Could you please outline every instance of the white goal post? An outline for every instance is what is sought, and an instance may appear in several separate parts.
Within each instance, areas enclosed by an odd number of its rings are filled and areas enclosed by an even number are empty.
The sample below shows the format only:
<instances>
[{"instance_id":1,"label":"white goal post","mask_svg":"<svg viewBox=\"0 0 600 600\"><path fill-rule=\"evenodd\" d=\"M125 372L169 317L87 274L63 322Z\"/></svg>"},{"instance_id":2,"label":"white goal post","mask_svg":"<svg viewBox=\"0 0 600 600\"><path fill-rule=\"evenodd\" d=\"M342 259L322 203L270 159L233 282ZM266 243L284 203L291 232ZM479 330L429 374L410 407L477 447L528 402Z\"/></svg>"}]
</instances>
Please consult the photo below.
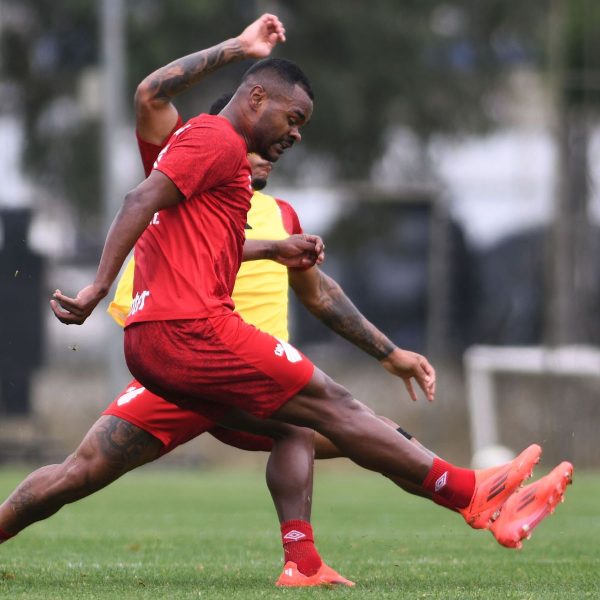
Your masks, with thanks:
<instances>
[{"instance_id":1,"label":"white goal post","mask_svg":"<svg viewBox=\"0 0 600 600\"><path fill-rule=\"evenodd\" d=\"M472 346L464 353L464 362L466 371L467 401L470 423L470 436L472 457L486 448L500 445L497 417L497 404L495 392L494 375L501 373L548 374L569 376L578 375L600 377L600 349L589 346L534 347L484 346Z\"/></svg>"}]
</instances>

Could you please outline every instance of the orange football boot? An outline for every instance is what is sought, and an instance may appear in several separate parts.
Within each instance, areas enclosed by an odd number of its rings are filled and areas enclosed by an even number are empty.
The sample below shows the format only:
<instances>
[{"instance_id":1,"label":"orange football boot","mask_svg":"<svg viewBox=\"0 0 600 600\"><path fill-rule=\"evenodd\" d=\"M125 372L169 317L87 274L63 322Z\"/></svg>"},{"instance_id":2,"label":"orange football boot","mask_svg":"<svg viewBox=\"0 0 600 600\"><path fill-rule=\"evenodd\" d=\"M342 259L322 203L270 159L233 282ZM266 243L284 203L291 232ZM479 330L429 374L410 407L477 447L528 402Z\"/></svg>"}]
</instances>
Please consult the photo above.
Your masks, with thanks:
<instances>
[{"instance_id":1,"label":"orange football boot","mask_svg":"<svg viewBox=\"0 0 600 600\"><path fill-rule=\"evenodd\" d=\"M532 444L509 463L496 467L475 471L475 490L472 498L468 506L458 510L468 524L475 529L486 529L490 527L492 520L496 517L502 506L507 500L532 473L534 466L539 462L542 450L538 444Z\"/></svg>"},{"instance_id":2,"label":"orange football boot","mask_svg":"<svg viewBox=\"0 0 600 600\"><path fill-rule=\"evenodd\" d=\"M308 587L334 585L343 585L351 587L355 585L355 583L346 579L330 567L323 562L317 573L311 576L307 576L299 572L296 563L288 561L285 565L282 573L274 585L281 587Z\"/></svg>"},{"instance_id":3,"label":"orange football boot","mask_svg":"<svg viewBox=\"0 0 600 600\"><path fill-rule=\"evenodd\" d=\"M518 490L509 498L502 508L499 516L492 524L490 529L495 538L501 545L511 548L521 548L523 539L529 539L534 528L542 522L545 518L553 513L558 503L563 502L566 488L572 481L573 465L566 461L561 463L548 474L537 481Z\"/></svg>"}]
</instances>

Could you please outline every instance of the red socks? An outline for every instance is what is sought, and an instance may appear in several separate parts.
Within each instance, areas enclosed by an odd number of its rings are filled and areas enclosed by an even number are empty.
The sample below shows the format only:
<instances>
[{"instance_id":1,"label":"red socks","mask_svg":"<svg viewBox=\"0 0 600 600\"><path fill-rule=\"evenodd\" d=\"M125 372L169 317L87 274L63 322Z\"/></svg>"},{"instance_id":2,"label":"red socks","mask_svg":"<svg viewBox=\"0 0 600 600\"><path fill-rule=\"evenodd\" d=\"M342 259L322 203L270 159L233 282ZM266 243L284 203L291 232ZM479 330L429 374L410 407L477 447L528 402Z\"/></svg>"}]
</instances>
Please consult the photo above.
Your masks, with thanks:
<instances>
[{"instance_id":1,"label":"red socks","mask_svg":"<svg viewBox=\"0 0 600 600\"><path fill-rule=\"evenodd\" d=\"M284 553L284 562L292 561L297 565L299 572L306 576L312 576L317 572L321 565L322 561L314 545L313 532L311 525L307 521L299 520L290 520L281 524L281 530Z\"/></svg>"},{"instance_id":2,"label":"red socks","mask_svg":"<svg viewBox=\"0 0 600 600\"><path fill-rule=\"evenodd\" d=\"M11 534L1 529L0 530L0 544L1 544L11 538L14 537L15 534Z\"/></svg>"},{"instance_id":3,"label":"red socks","mask_svg":"<svg viewBox=\"0 0 600 600\"><path fill-rule=\"evenodd\" d=\"M452 509L464 508L469 505L475 489L475 474L472 470L457 467L436 457L433 460L433 464L423 483L423 488L432 494L434 502Z\"/></svg>"}]
</instances>

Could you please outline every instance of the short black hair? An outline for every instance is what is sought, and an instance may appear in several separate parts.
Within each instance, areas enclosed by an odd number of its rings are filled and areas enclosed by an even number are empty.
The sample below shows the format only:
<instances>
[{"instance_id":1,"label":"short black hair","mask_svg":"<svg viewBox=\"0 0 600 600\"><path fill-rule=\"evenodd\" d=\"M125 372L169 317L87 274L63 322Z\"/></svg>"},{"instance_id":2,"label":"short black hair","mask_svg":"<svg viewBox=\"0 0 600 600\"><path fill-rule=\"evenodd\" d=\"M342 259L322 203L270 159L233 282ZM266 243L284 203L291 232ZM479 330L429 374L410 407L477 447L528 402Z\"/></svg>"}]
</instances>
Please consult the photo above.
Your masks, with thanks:
<instances>
[{"instance_id":1,"label":"short black hair","mask_svg":"<svg viewBox=\"0 0 600 600\"><path fill-rule=\"evenodd\" d=\"M223 109L230 101L233 96L233 92L228 92L223 94L213 102L209 109L209 115L216 115L220 113Z\"/></svg>"},{"instance_id":2,"label":"short black hair","mask_svg":"<svg viewBox=\"0 0 600 600\"><path fill-rule=\"evenodd\" d=\"M298 65L286 59L280 58L267 58L257 62L248 69L242 77L242 82L244 82L252 76L263 71L271 71L276 74L279 79L291 85L298 85L302 87L312 101L314 98L314 94L309 81L307 77Z\"/></svg>"}]
</instances>

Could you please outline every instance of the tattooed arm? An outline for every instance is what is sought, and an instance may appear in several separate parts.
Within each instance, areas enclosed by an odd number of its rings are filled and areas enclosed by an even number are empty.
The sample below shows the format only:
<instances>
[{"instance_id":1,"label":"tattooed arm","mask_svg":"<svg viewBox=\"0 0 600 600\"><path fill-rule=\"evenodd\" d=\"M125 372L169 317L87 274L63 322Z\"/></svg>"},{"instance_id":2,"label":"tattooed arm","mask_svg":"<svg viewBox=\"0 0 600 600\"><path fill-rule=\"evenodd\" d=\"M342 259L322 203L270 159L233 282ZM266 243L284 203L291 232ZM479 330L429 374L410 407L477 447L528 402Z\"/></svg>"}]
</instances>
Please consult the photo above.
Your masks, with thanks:
<instances>
[{"instance_id":1,"label":"tattooed arm","mask_svg":"<svg viewBox=\"0 0 600 600\"><path fill-rule=\"evenodd\" d=\"M273 15L265 14L246 28L238 37L227 40L210 48L189 55L176 60L148 75L138 86L135 96L136 126L138 133L143 140L158 145L162 144L165 138L173 130L178 118L178 113L171 101L174 97L200 82L206 76L228 64L250 58L263 58L269 56L274 46L280 41L285 41L285 31L279 19Z\"/></svg>"},{"instance_id":2,"label":"tattooed arm","mask_svg":"<svg viewBox=\"0 0 600 600\"><path fill-rule=\"evenodd\" d=\"M428 400L433 400L435 392L435 371L426 358L418 354L399 348L381 331L366 319L346 295L340 285L316 267L304 271L289 270L290 285L302 303L329 328L381 362L382 366L391 373L402 378L412 399L417 400L412 383L413 377L425 394Z\"/></svg>"}]
</instances>

